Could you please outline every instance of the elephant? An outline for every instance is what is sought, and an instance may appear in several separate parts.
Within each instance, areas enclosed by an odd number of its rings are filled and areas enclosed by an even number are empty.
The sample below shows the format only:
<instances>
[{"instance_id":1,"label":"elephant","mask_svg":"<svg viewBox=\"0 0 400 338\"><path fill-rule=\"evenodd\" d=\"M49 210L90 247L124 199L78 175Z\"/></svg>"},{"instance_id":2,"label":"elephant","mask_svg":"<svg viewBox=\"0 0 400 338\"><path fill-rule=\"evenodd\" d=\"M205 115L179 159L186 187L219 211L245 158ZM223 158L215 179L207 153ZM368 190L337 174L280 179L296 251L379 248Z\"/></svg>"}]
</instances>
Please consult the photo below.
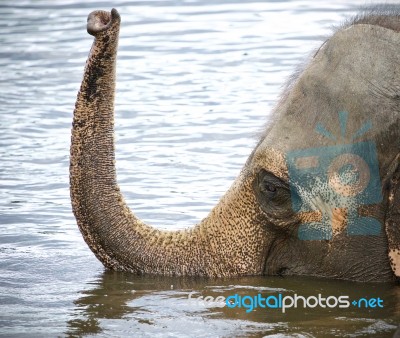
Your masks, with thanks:
<instances>
[{"instance_id":1,"label":"elephant","mask_svg":"<svg viewBox=\"0 0 400 338\"><path fill-rule=\"evenodd\" d=\"M249 275L310 276L365 282L397 282L400 277L400 55L400 13L378 10L362 13L338 28L310 58L308 64L292 76L271 114L271 118L238 176L207 217L195 226L175 231L160 230L144 223L128 208L117 183L115 163L114 126L114 106L117 50L121 18L117 10L95 11L88 15L87 30L94 38L74 109L70 154L70 192L73 212L84 239L95 255L107 269L143 274L178 276L229 277Z\"/></svg>"}]
</instances>

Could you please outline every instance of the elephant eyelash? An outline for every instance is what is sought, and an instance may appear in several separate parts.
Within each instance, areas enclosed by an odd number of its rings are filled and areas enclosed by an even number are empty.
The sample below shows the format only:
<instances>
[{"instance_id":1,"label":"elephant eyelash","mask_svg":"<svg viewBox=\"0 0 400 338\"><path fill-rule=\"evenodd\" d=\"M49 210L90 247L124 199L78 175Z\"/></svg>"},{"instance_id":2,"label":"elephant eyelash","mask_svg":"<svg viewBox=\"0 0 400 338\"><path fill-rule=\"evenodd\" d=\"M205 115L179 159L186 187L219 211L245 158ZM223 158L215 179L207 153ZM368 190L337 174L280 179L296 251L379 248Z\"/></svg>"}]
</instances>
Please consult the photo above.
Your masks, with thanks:
<instances>
[{"instance_id":1,"label":"elephant eyelash","mask_svg":"<svg viewBox=\"0 0 400 338\"><path fill-rule=\"evenodd\" d=\"M289 184L269 171L262 169L259 173L258 175L260 184L271 185L275 186L277 188L282 188L288 190L289 190Z\"/></svg>"}]
</instances>

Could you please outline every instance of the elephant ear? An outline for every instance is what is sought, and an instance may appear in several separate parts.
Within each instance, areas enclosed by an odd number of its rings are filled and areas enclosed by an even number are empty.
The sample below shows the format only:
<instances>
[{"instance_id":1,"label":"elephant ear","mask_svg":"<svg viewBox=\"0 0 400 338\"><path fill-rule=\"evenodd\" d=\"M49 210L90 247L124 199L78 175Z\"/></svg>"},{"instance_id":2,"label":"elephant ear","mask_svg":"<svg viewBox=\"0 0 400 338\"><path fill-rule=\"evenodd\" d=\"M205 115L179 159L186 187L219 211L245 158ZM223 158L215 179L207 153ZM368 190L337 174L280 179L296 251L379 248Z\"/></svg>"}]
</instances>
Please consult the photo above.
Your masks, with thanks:
<instances>
[{"instance_id":1,"label":"elephant ear","mask_svg":"<svg viewBox=\"0 0 400 338\"><path fill-rule=\"evenodd\" d=\"M388 206L385 221L385 229L388 241L388 250L389 260L393 271L396 277L400 277L400 154L398 154L392 165L393 171L388 183L389 187Z\"/></svg>"}]
</instances>

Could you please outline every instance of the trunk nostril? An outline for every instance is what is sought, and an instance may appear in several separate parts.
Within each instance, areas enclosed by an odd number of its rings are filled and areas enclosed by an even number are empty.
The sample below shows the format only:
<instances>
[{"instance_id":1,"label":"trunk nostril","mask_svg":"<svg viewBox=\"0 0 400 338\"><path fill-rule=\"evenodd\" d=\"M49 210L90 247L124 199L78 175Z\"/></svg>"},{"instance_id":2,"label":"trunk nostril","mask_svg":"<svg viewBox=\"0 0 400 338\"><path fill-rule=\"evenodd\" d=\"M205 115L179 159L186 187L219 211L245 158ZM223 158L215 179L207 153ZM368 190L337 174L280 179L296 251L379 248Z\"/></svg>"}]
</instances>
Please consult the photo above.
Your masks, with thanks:
<instances>
[{"instance_id":1,"label":"trunk nostril","mask_svg":"<svg viewBox=\"0 0 400 338\"><path fill-rule=\"evenodd\" d=\"M120 15L116 9L112 9L111 12L103 11L99 10L91 12L88 17L87 22L87 32L91 35L95 36L99 33L105 31L114 23L120 22Z\"/></svg>"}]
</instances>

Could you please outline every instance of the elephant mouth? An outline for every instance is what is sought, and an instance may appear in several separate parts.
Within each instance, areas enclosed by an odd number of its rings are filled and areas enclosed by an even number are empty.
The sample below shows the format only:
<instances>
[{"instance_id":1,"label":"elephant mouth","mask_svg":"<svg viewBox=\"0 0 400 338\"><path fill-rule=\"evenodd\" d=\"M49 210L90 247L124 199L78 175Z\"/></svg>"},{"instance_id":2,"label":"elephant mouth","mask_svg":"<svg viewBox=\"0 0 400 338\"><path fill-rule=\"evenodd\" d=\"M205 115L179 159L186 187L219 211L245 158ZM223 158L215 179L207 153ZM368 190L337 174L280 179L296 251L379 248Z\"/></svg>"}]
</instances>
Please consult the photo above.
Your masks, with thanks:
<instances>
[{"instance_id":1,"label":"elephant mouth","mask_svg":"<svg viewBox=\"0 0 400 338\"><path fill-rule=\"evenodd\" d=\"M92 35L95 35L99 33L107 30L115 23L120 21L120 15L116 9L112 9L111 12L103 11L100 10L90 13L87 20L87 32Z\"/></svg>"}]
</instances>

